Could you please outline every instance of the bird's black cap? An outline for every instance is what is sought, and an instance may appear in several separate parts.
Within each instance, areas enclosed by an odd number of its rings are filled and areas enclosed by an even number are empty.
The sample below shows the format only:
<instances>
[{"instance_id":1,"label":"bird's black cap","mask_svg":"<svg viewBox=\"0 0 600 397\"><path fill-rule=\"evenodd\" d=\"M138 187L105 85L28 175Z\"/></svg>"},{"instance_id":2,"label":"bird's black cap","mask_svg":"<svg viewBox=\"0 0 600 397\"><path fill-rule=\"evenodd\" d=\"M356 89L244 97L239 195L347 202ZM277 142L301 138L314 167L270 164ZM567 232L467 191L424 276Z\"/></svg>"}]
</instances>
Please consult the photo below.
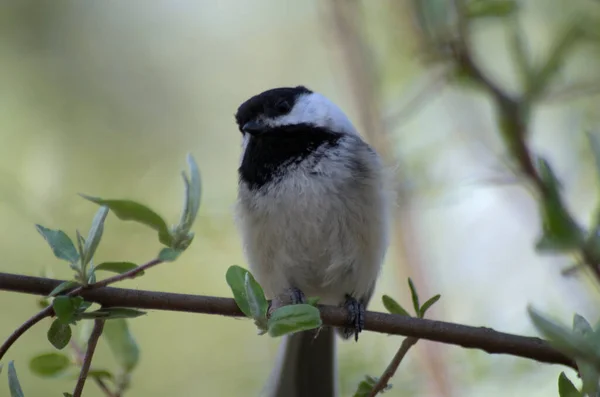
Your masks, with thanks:
<instances>
[{"instance_id":1,"label":"bird's black cap","mask_svg":"<svg viewBox=\"0 0 600 397\"><path fill-rule=\"evenodd\" d=\"M312 93L312 91L302 85L295 87L284 87L276 88L265 91L250 98L240 105L235 115L236 122L241 132L244 125L256 119L260 116L267 118L273 118L284 115L290 112L299 96Z\"/></svg>"}]
</instances>

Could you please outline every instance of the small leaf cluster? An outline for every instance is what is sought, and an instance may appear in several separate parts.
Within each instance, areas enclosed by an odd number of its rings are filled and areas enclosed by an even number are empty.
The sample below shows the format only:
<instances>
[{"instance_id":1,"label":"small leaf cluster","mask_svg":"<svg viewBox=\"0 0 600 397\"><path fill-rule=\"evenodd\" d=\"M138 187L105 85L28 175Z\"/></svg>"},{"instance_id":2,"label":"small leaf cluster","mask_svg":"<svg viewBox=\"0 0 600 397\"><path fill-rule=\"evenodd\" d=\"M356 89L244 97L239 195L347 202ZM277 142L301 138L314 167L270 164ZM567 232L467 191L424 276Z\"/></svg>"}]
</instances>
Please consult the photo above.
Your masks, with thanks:
<instances>
[{"instance_id":1,"label":"small leaf cluster","mask_svg":"<svg viewBox=\"0 0 600 397\"><path fill-rule=\"evenodd\" d=\"M42 235L49 245L57 258L69 262L69 266L75 271L75 279L70 284L57 287L58 292L59 292L75 285L84 285L95 282L95 273L92 261L93 257L101 239L104 229L104 222L108 214L108 207L101 207L96 214L94 218L86 240L77 229L76 231L77 243L77 249L67 234L61 230L53 230L40 225L36 225L37 231Z\"/></svg>"},{"instance_id":2,"label":"small leaf cluster","mask_svg":"<svg viewBox=\"0 0 600 397\"><path fill-rule=\"evenodd\" d=\"M424 318L427 311L430 308L442 297L438 294L430 298L422 305L420 305L420 300L417 291L411 278L408 278L408 283L411 294L411 298L416 317L419 318ZM392 314L397 314L410 317L411 316L398 302L388 295L384 295L382 298L383 306Z\"/></svg>"},{"instance_id":3,"label":"small leaf cluster","mask_svg":"<svg viewBox=\"0 0 600 397\"><path fill-rule=\"evenodd\" d=\"M571 382L563 372L558 379L559 393L560 397L581 397L585 396L596 397L600 395L600 323L593 328L585 318L578 314L574 315L572 328L567 327L552 320L529 306L528 311L531 320L536 328L555 348L574 360L577 366L582 382L582 387L579 391Z\"/></svg>"},{"instance_id":4,"label":"small leaf cluster","mask_svg":"<svg viewBox=\"0 0 600 397\"><path fill-rule=\"evenodd\" d=\"M117 364L116 371L103 368L97 368L92 365L88 373L88 377L110 382L113 384L114 388L122 392L126 390L129 386L131 374L138 364L140 357L140 351L124 317L105 322L102 336L107 343ZM41 377L50 378L77 379L82 357L80 357L82 347L77 345L84 345L87 338L87 330L83 328L78 342L71 342L76 348L72 349L74 358L62 352L47 352L39 354L30 359L29 368L33 373Z\"/></svg>"},{"instance_id":5,"label":"small leaf cluster","mask_svg":"<svg viewBox=\"0 0 600 397\"><path fill-rule=\"evenodd\" d=\"M323 324L316 304L319 298L308 298L309 303L283 306L273 311L269 317L268 313L269 305L262 288L249 271L239 266L233 265L227 270L226 280L232 291L237 305L246 316L254 320L260 335L267 333L273 337L277 337L297 332L318 328Z\"/></svg>"},{"instance_id":6,"label":"small leaf cluster","mask_svg":"<svg viewBox=\"0 0 600 397\"><path fill-rule=\"evenodd\" d=\"M91 368L88 377L111 381L120 396L128 387L131 374L139 362L140 350L125 320L146 314L136 309L117 307L100 307L92 310L92 304L76 294L86 288L93 288L97 280L97 272L110 272L118 274L113 278L107 279L102 286L127 278L139 277L144 274L143 267L131 262L119 261L107 261L94 266L94 257L104 232L104 225L109 212L124 221L133 221L148 226L157 232L159 242L165 246L151 263L172 262L193 242L194 234L191 230L199 210L201 189L198 167L192 156L188 155L187 160L191 176L182 173L185 188L183 210L178 224L169 228L163 218L147 206L131 200L107 199L82 195L86 199L100 206L85 239L77 229L75 243L64 231L51 229L36 224L37 230L47 242L56 258L67 262L74 273L73 279L60 283L40 304L44 309L51 305L55 316L47 332L47 338L55 349L62 350L70 344L73 358L62 352L46 352L37 355L30 360L29 367L32 372L43 377L68 377L76 379L78 375L75 371L81 365L84 346L90 333L90 321L83 321L81 325L81 341L77 342L73 336L73 327L83 320L109 320L104 325L102 335L106 341L117 363L118 370L114 373L106 369ZM9 384L12 396L23 396L12 360L8 366ZM72 394L63 392L66 397Z\"/></svg>"}]
</instances>

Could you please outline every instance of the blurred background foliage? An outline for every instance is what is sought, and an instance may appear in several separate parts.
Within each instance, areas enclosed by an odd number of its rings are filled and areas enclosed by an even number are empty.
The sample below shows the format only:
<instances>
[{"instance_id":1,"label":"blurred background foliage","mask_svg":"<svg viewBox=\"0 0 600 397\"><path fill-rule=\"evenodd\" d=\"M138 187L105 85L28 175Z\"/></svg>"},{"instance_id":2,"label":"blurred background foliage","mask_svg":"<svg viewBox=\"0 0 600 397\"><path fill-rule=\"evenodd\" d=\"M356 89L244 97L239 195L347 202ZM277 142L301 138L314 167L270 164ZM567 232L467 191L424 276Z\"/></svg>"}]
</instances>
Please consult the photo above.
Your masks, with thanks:
<instances>
[{"instance_id":1,"label":"blurred background foliage","mask_svg":"<svg viewBox=\"0 0 600 397\"><path fill-rule=\"evenodd\" d=\"M326 95L341 106L375 146L382 151L396 176L399 197L396 232L375 297L386 293L407 304L406 276L413 277L422 296L443 295L428 317L524 334L535 334L524 309L528 303L568 321L575 310L593 322L598 319L599 294L583 272L565 278L560 271L572 264L571 257L540 255L533 248L541 229L536 202L509 168L488 96L450 79L447 66L432 50L415 11L418 0L344 1L337 0L287 1L78 1L2 0L0 4L0 203L0 271L68 278L69 267L57 262L35 230L34 223L70 231L88 228L96 206L77 197L76 193L135 199L151 205L174 223L179 215L182 187L178 175L188 151L196 157L203 177L203 197L194 243L177 262L158 266L141 278L122 283L124 287L213 295L230 295L223 273L232 264L245 265L233 220L240 138L232 117L238 105L252 95L271 87L303 84ZM212 316L154 312L129 322L143 354L126 396L257 396L274 361L278 340L256 336L252 322ZM597 179L585 131L599 133L600 40L588 40L569 51L551 88L533 114L531 148L548 158L562 183L567 204L580 222L587 223L597 203ZM387 396L556 396L556 378L563 368L420 341L402 365ZM471 25L476 61L489 76L511 92L520 91L519 69L515 67L515 32L522 29L524 53L533 63L546 57L559 33L570 23L584 24L600 39L600 3L590 0L521 0L517 17L480 18ZM380 375L402 340L366 332L359 343L339 343L339 365L343 395L350 395L364 374ZM153 231L109 217L97 259L142 262L155 256L158 248ZM6 358L14 359L27 396L57 395L73 386L74 380L37 378L26 368L30 356L53 349L45 338L46 326L37 326L13 347ZM37 309L35 297L0 292L0 334L3 338ZM426 5L433 28L449 20L447 1L427 0ZM115 365L103 340L93 362L99 367ZM86 388L86 396L102 396L91 382ZM377 298L370 309L383 310ZM8 387L2 386L0 396L8 395Z\"/></svg>"}]
</instances>

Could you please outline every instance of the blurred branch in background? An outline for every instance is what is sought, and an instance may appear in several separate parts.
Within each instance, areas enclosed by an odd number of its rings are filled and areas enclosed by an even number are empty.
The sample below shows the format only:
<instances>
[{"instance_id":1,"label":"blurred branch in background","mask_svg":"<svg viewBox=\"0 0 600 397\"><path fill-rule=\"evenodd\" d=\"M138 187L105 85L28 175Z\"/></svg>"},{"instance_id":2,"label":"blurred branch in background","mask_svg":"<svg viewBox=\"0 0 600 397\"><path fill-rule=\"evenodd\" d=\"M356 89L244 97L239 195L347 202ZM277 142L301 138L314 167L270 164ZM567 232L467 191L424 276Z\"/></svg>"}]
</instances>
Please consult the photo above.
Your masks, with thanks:
<instances>
[{"instance_id":1,"label":"blurred branch in background","mask_svg":"<svg viewBox=\"0 0 600 397\"><path fill-rule=\"evenodd\" d=\"M568 208L562 186L550 161L530 148L531 125L536 107L545 102L597 94L597 83L581 90L580 83L556 90L557 78L580 44L593 42L598 50L598 13L570 15L552 39L552 44L540 62L533 62L521 24L524 2L509 0L456 0L449 2L430 0L415 1L379 7L394 16L393 11L401 10L397 15L412 15L418 44L419 58L430 81L392 120L402 120L418 109L431 94L450 84L460 88L475 88L492 102L496 118L497 132L510 158L510 166L516 169L537 200L542 232L535 247L539 253L573 255L600 281L600 215L596 216L588 230L577 222L573 211ZM327 9L331 22L326 24L332 31L342 54L339 64L344 66L364 134L383 156L388 164L400 164L389 135L395 126L387 120L383 113L387 80L382 78L388 68L377 55L378 43L369 39L368 31L387 25L387 34L394 40L404 21L399 17L397 23L388 23L385 18L374 18L370 22L365 15L370 8L368 2L331 0ZM499 82L480 66L476 57L474 33L477 24L483 20L492 23L498 22L507 26L507 42L522 92L516 94ZM426 285L424 255L419 252L418 225L411 210L412 193L407 188L410 175L401 166L399 186L399 209L396 217L397 247L397 263L400 270L413 274L419 285ZM433 395L452 395L452 388L447 379L446 368L439 350L427 350L424 359ZM600 158L600 141L590 136L596 158ZM387 53L384 60L393 59L394 55ZM433 73L437 67L439 74ZM582 269L578 266L569 269Z\"/></svg>"},{"instance_id":2,"label":"blurred branch in background","mask_svg":"<svg viewBox=\"0 0 600 397\"><path fill-rule=\"evenodd\" d=\"M397 189L397 204L394 219L394 262L396 266L398 280L404 280L409 274L425 294L429 294L424 258L420 250L421 245L418 240L417 222L414 218L413 193L408 187L410 182L400 159L393 149L395 145L391 139L390 120L386 120L383 112L381 86L384 82L378 68L374 54L368 43L365 31L366 26L363 6L360 1L330 0L325 11L331 22L326 24L341 51L339 65L343 65L346 77L345 81L352 93L355 107L358 113L362 133L381 155L388 166L395 168L392 181ZM415 349L417 358L421 361L422 372L427 378L424 382L432 395L449 397L453 395L453 387L447 374L447 366L440 346L423 343L421 348ZM414 109L414 105L394 116L393 120L398 120ZM418 98L411 104L416 105L423 100ZM417 97L427 97L427 90ZM432 84L433 88L437 88L437 81ZM399 15L403 13L394 10Z\"/></svg>"}]
</instances>

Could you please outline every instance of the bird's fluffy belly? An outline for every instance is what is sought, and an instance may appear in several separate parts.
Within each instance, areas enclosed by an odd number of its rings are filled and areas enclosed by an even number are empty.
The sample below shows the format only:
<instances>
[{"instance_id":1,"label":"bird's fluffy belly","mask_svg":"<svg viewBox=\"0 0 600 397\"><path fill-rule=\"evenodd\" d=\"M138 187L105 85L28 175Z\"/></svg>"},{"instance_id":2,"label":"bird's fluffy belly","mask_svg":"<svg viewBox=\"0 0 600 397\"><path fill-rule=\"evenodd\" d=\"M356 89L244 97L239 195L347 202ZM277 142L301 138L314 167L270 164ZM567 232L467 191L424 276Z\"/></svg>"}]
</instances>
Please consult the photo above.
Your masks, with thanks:
<instances>
[{"instance_id":1,"label":"bird's fluffy belly","mask_svg":"<svg viewBox=\"0 0 600 397\"><path fill-rule=\"evenodd\" d=\"M319 296L323 304L340 304L348 293L359 299L369 294L379 266L380 251L377 228L381 217L375 213L365 213L365 209L378 207L362 206L362 211L354 211L348 198L326 189L303 189L289 195L279 193L278 199L262 200L243 199L238 203L239 217L247 257L252 271L270 299L282 294L290 287L300 288L307 296Z\"/></svg>"}]
</instances>

